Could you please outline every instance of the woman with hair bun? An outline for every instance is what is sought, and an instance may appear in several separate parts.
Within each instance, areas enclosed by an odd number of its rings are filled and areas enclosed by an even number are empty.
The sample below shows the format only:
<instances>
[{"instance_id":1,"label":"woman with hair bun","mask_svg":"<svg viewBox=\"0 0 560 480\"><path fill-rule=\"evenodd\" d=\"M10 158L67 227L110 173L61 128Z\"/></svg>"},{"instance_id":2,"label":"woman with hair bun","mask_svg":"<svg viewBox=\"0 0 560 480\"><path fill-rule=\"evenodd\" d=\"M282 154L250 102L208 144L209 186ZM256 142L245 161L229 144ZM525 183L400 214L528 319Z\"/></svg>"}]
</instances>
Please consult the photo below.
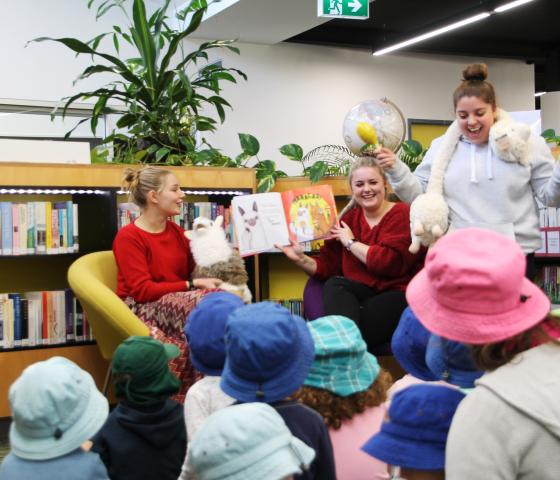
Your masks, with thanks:
<instances>
[{"instance_id":1,"label":"woman with hair bun","mask_svg":"<svg viewBox=\"0 0 560 480\"><path fill-rule=\"evenodd\" d=\"M454 91L453 98L456 119L443 136L434 140L421 164L414 173L388 149L382 148L376 152L378 164L383 168L394 191L404 201L410 203L419 195L425 191L432 171L447 165L444 173L443 194L450 211L450 231L467 227L481 227L501 233L517 241L527 256L527 276L534 276L534 252L540 248L541 242L538 211L534 196L547 206L556 206L560 204L560 172L544 139L531 133L521 146L526 149L529 165L503 160L513 149L507 146L505 151L494 148L489 141L491 131L498 120L510 121L508 114L498 107L494 87L487 79L488 69L485 64L470 64L463 70L463 80Z\"/></svg>"},{"instance_id":2,"label":"woman with hair bun","mask_svg":"<svg viewBox=\"0 0 560 480\"><path fill-rule=\"evenodd\" d=\"M182 381L181 391L175 399L182 401L187 389L196 381L196 373L191 365L183 331L186 318L203 294L203 290L219 287L221 280L213 278L189 279L195 265L188 240L183 229L167 218L181 213L184 194L175 175L170 171L151 165L138 170L127 168L123 176L123 188L129 192L130 200L140 208L141 214L135 221L120 229L113 243L113 249L118 269L117 294L125 301L138 317L148 325L151 335L164 342L173 343L181 349L181 356L171 362L170 367Z\"/></svg>"}]
</instances>

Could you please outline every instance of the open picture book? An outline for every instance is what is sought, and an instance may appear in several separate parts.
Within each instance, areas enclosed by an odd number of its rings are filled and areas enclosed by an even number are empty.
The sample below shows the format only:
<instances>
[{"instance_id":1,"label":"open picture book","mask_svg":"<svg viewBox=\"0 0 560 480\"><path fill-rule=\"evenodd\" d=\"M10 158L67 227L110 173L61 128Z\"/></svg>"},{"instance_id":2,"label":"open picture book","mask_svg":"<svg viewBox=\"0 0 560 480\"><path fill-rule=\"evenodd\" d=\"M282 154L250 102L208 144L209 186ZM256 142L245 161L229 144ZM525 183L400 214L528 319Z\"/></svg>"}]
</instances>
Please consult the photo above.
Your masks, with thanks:
<instances>
[{"instance_id":1,"label":"open picture book","mask_svg":"<svg viewBox=\"0 0 560 480\"><path fill-rule=\"evenodd\" d=\"M231 208L233 223L238 246L241 257L267 251L276 250L274 245L288 245L291 240L300 243L329 237L331 229L337 224L337 214L335 200L330 186L321 185L287 191L282 193L275 192L238 196L232 200Z\"/></svg>"}]
</instances>

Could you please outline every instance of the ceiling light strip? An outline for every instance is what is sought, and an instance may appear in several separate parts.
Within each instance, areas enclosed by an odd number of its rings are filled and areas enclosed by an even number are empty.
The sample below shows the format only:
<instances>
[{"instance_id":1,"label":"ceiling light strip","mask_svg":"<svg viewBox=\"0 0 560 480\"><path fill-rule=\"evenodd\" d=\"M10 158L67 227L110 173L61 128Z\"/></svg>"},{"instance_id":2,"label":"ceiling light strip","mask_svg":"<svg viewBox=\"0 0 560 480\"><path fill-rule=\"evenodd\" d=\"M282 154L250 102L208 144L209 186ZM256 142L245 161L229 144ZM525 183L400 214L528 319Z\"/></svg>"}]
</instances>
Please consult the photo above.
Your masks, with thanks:
<instances>
[{"instance_id":1,"label":"ceiling light strip","mask_svg":"<svg viewBox=\"0 0 560 480\"><path fill-rule=\"evenodd\" d=\"M516 0L514 1L501 6L494 9L494 12L499 13L512 9L530 2L535 1L533 0Z\"/></svg>"},{"instance_id":2,"label":"ceiling light strip","mask_svg":"<svg viewBox=\"0 0 560 480\"><path fill-rule=\"evenodd\" d=\"M489 12L482 13L448 25L405 41L377 51L372 54L375 56L379 56L408 46L442 34L482 20L490 16Z\"/></svg>"}]
</instances>

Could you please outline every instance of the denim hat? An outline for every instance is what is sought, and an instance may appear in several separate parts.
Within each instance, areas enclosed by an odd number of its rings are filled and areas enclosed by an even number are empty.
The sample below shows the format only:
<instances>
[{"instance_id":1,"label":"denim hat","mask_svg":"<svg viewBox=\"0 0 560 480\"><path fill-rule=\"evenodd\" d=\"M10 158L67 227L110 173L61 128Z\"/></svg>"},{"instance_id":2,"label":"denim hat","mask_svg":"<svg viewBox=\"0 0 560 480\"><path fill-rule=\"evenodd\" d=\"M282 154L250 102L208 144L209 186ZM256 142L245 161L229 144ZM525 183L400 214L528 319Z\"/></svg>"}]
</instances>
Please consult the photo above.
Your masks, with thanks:
<instances>
[{"instance_id":1,"label":"denim hat","mask_svg":"<svg viewBox=\"0 0 560 480\"><path fill-rule=\"evenodd\" d=\"M478 369L475 365L468 346L461 343L445 339L436 335L431 335L426 352L426 364L437 377L437 378L462 388L474 388L474 381L483 375L484 371Z\"/></svg>"},{"instance_id":2,"label":"denim hat","mask_svg":"<svg viewBox=\"0 0 560 480\"><path fill-rule=\"evenodd\" d=\"M194 436L189 446L188 461L195 473L198 480L280 480L290 475L300 473L307 468L315 456L315 451L293 435L282 418L273 407L262 403L248 403L226 407L210 415Z\"/></svg>"},{"instance_id":3,"label":"denim hat","mask_svg":"<svg viewBox=\"0 0 560 480\"><path fill-rule=\"evenodd\" d=\"M313 339L315 347L315 357L310 371L304 383L307 386L323 389L343 397L369 389L376 379L380 370L376 357L367 351L367 346L355 322L344 316L333 315L320 318L308 323Z\"/></svg>"},{"instance_id":4,"label":"denim hat","mask_svg":"<svg viewBox=\"0 0 560 480\"><path fill-rule=\"evenodd\" d=\"M431 333L423 326L409 307L407 307L402 314L398 325L392 337L391 346L393 354L401 366L410 374L419 379L426 381L433 381L438 379L426 364L425 359L427 344Z\"/></svg>"},{"instance_id":5,"label":"denim hat","mask_svg":"<svg viewBox=\"0 0 560 480\"><path fill-rule=\"evenodd\" d=\"M226 360L220 385L225 393L241 402L259 402L272 403L282 400L293 393L302 386L312 364L314 355L313 339L305 321L277 303L269 302L262 302L244 306L234 311L229 317L225 332Z\"/></svg>"},{"instance_id":6,"label":"denim hat","mask_svg":"<svg viewBox=\"0 0 560 480\"><path fill-rule=\"evenodd\" d=\"M197 370L207 375L221 376L225 360L225 353L224 336L227 318L232 311L245 305L239 296L226 292L214 292L206 295L191 312L184 330L189 347L192 364Z\"/></svg>"},{"instance_id":7,"label":"denim hat","mask_svg":"<svg viewBox=\"0 0 560 480\"><path fill-rule=\"evenodd\" d=\"M374 457L388 464L412 469L425 470L443 470L445 463L445 447L452 418L459 404L465 395L458 390L450 387L428 384L421 384L408 387L396 393L391 402L388 413L388 420L384 421L379 432L374 435L363 445L362 450Z\"/></svg>"},{"instance_id":8,"label":"denim hat","mask_svg":"<svg viewBox=\"0 0 560 480\"><path fill-rule=\"evenodd\" d=\"M53 357L45 361L38 362L27 367L9 389L9 400L13 418L9 435L12 452L19 457L30 460L46 460L62 456L76 449L100 430L108 416L109 408L107 400L98 390L91 375L66 358L60 357Z\"/></svg>"},{"instance_id":9,"label":"denim hat","mask_svg":"<svg viewBox=\"0 0 560 480\"><path fill-rule=\"evenodd\" d=\"M178 392L180 388L180 381L169 369L169 361L180 355L180 350L176 345L163 343L158 340L148 336L131 336L118 346L113 356L112 363L112 374L126 374L127 378L122 381L115 381L115 392L117 397L125 399L134 404L144 404L155 403L166 399Z\"/></svg>"}]
</instances>

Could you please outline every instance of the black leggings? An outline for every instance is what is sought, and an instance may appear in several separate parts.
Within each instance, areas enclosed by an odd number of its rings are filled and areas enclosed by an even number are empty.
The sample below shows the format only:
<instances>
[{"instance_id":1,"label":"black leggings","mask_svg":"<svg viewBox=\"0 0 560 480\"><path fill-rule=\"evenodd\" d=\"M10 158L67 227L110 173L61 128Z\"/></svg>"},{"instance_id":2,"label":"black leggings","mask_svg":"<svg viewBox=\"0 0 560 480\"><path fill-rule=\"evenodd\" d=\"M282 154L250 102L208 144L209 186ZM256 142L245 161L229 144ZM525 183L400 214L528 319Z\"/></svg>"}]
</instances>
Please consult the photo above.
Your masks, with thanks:
<instances>
[{"instance_id":1,"label":"black leggings","mask_svg":"<svg viewBox=\"0 0 560 480\"><path fill-rule=\"evenodd\" d=\"M390 342L392 335L398 324L401 315L407 304L404 291L389 291L377 292L373 289L361 283L339 276L328 279L323 290L325 315L343 315L355 321L359 328L370 350L380 345Z\"/></svg>"}]
</instances>

